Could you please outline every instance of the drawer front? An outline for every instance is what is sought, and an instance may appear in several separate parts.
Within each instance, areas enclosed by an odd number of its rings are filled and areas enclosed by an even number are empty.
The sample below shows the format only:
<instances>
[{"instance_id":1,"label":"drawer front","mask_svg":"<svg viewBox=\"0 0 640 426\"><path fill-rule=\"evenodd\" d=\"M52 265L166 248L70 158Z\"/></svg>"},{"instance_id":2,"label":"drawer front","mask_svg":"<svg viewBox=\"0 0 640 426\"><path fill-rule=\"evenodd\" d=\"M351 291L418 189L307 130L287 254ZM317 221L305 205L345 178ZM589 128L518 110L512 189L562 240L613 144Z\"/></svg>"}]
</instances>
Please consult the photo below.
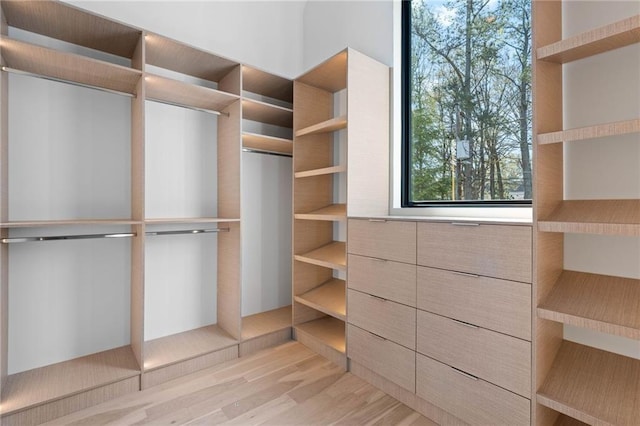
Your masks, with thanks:
<instances>
[{"instance_id":1,"label":"drawer front","mask_svg":"<svg viewBox=\"0 0 640 426\"><path fill-rule=\"evenodd\" d=\"M412 222L384 221L350 219L348 223L348 252L353 254L414 264L416 263L416 223Z\"/></svg>"},{"instance_id":2,"label":"drawer front","mask_svg":"<svg viewBox=\"0 0 640 426\"><path fill-rule=\"evenodd\" d=\"M348 324L348 350L348 357L402 387L413 393L415 392L415 365L416 356L415 352L397 344L374 335L353 325Z\"/></svg>"},{"instance_id":3,"label":"drawer front","mask_svg":"<svg viewBox=\"0 0 640 426\"><path fill-rule=\"evenodd\" d=\"M416 266L412 265L384 260L353 255L348 255L348 287L357 290L410 306L416 307Z\"/></svg>"},{"instance_id":4,"label":"drawer front","mask_svg":"<svg viewBox=\"0 0 640 426\"><path fill-rule=\"evenodd\" d=\"M465 375L449 366L417 353L416 360L416 394L420 397L447 411L470 425L500 425L517 426L530 424L530 400L515 394L482 380Z\"/></svg>"},{"instance_id":5,"label":"drawer front","mask_svg":"<svg viewBox=\"0 0 640 426\"><path fill-rule=\"evenodd\" d=\"M523 282L532 283L532 231L530 226L477 225L473 226L465 226L443 223L418 223L417 263L421 265Z\"/></svg>"},{"instance_id":6,"label":"drawer front","mask_svg":"<svg viewBox=\"0 0 640 426\"><path fill-rule=\"evenodd\" d=\"M347 300L348 322L384 338L414 350L416 346L416 338L415 334L416 324L416 308L410 307L353 290L349 290Z\"/></svg>"},{"instance_id":7,"label":"drawer front","mask_svg":"<svg viewBox=\"0 0 640 426\"><path fill-rule=\"evenodd\" d=\"M478 276L471 276L432 268L418 267L417 276L417 305L420 309L480 326L489 329L527 340L531 340L531 288L529 284Z\"/></svg>"},{"instance_id":8,"label":"drawer front","mask_svg":"<svg viewBox=\"0 0 640 426\"><path fill-rule=\"evenodd\" d=\"M530 399L531 391L531 346L529 342L492 331L467 325L448 318L419 310L417 328L417 351L423 354L459 369Z\"/></svg>"}]
</instances>

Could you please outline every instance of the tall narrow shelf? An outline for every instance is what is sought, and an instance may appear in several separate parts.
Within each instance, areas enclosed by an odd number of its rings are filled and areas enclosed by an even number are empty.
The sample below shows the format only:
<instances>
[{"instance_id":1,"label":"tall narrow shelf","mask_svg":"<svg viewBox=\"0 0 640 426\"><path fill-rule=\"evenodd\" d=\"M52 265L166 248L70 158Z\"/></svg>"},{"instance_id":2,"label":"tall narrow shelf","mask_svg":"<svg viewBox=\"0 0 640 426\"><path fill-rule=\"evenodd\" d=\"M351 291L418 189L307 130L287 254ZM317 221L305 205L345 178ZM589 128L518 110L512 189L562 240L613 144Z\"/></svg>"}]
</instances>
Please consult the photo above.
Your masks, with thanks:
<instances>
[{"instance_id":1,"label":"tall narrow shelf","mask_svg":"<svg viewBox=\"0 0 640 426\"><path fill-rule=\"evenodd\" d=\"M300 324L296 326L297 333L302 334L302 339L308 338L316 340L337 352L341 354L344 354L346 350L344 322L332 317L326 317Z\"/></svg>"},{"instance_id":2,"label":"tall narrow shelf","mask_svg":"<svg viewBox=\"0 0 640 426\"><path fill-rule=\"evenodd\" d=\"M598 138L603 139L593 143L613 143L613 137L640 132L640 120L636 118L571 128L564 127L565 116L571 116L571 102L563 101L564 84L571 78L563 64L597 55L640 42L640 14L563 39L563 22L571 22L562 16L564 2L533 1L533 49L535 53L533 68L534 140L535 170L534 227L535 272L533 295L536 317L533 323L535 376L533 382L533 391L536 396L532 409L533 425L634 424L640 411L640 360L565 340L565 326L572 326L632 339L640 340L640 280L569 270L565 270L565 234L611 235L640 238L640 199L565 199L565 153L563 143ZM593 67L598 65L585 61L580 67Z\"/></svg>"},{"instance_id":3,"label":"tall narrow shelf","mask_svg":"<svg viewBox=\"0 0 640 426\"><path fill-rule=\"evenodd\" d=\"M314 210L309 212L303 213L295 213L295 219L310 220L337 221L342 221L346 220L346 204L331 204L331 205Z\"/></svg>"},{"instance_id":4,"label":"tall narrow shelf","mask_svg":"<svg viewBox=\"0 0 640 426\"><path fill-rule=\"evenodd\" d=\"M294 177L297 179L316 176L336 174L337 173L344 173L347 169L345 165L336 165L338 166L333 166L316 169L303 171L295 172Z\"/></svg>"},{"instance_id":5,"label":"tall narrow shelf","mask_svg":"<svg viewBox=\"0 0 640 426\"><path fill-rule=\"evenodd\" d=\"M345 298L346 292L344 280L334 278L303 294L295 297L296 302L306 305L314 309L336 318L342 321L346 321L346 302Z\"/></svg>"},{"instance_id":6,"label":"tall narrow shelf","mask_svg":"<svg viewBox=\"0 0 640 426\"><path fill-rule=\"evenodd\" d=\"M342 271L346 271L346 248L344 242L336 241L310 251L299 255L295 255L295 260Z\"/></svg>"},{"instance_id":7,"label":"tall narrow shelf","mask_svg":"<svg viewBox=\"0 0 640 426\"><path fill-rule=\"evenodd\" d=\"M339 116L314 125L308 127L300 130L296 132L296 136L299 137L309 135L324 133L329 133L334 131L343 129L347 127L347 116Z\"/></svg>"}]
</instances>

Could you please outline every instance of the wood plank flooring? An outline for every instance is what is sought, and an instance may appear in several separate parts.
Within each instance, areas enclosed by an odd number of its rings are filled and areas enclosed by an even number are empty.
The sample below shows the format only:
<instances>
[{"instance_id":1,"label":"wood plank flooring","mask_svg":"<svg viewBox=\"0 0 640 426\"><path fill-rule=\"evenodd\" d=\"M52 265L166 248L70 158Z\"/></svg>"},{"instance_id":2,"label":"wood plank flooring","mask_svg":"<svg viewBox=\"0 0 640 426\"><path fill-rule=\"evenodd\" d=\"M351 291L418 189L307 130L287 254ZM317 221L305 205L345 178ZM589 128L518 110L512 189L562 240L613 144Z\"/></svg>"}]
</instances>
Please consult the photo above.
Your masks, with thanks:
<instances>
[{"instance_id":1,"label":"wood plank flooring","mask_svg":"<svg viewBox=\"0 0 640 426\"><path fill-rule=\"evenodd\" d=\"M299 343L290 342L283 345L225 363L143 391L125 396L57 419L46 425L98 426L103 425L216 425L392 425L435 426L433 422L359 378L344 371Z\"/></svg>"}]
</instances>

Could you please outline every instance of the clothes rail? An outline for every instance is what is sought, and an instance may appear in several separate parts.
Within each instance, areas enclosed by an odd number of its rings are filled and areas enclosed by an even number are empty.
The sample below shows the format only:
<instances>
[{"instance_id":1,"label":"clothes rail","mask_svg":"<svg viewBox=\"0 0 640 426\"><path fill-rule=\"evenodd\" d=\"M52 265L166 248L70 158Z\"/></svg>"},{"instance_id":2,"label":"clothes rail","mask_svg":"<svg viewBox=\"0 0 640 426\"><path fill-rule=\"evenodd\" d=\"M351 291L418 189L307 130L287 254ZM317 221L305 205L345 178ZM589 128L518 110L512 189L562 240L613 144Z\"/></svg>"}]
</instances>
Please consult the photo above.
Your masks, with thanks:
<instances>
[{"instance_id":1,"label":"clothes rail","mask_svg":"<svg viewBox=\"0 0 640 426\"><path fill-rule=\"evenodd\" d=\"M147 100L155 102L172 106L179 107L196 111L217 115L223 115L229 118L230 114L229 113L213 110L206 109L178 103L148 97Z\"/></svg>"},{"instance_id":2,"label":"clothes rail","mask_svg":"<svg viewBox=\"0 0 640 426\"><path fill-rule=\"evenodd\" d=\"M247 148L243 148L242 151L245 152L269 155L284 157L288 157L290 158L294 155L290 154L271 151L253 149Z\"/></svg>"},{"instance_id":3,"label":"clothes rail","mask_svg":"<svg viewBox=\"0 0 640 426\"><path fill-rule=\"evenodd\" d=\"M229 232L230 228L216 228L212 229L198 229L186 230L164 231L150 231L145 233L145 235L150 236L172 235L187 234L213 233L225 232Z\"/></svg>"},{"instance_id":4,"label":"clothes rail","mask_svg":"<svg viewBox=\"0 0 640 426\"><path fill-rule=\"evenodd\" d=\"M0 69L5 72L13 74L20 75L42 79L71 85L86 88L92 89L113 94L125 96L134 98L137 96L135 94L124 92L83 83L76 82L69 80L48 76L43 75L15 69L4 66L3 65Z\"/></svg>"},{"instance_id":5,"label":"clothes rail","mask_svg":"<svg viewBox=\"0 0 640 426\"><path fill-rule=\"evenodd\" d=\"M0 241L6 244L13 243L34 242L45 241L68 240L90 239L103 238L114 238L135 237L137 233L112 233L110 234L87 234L73 235L51 236L18 237L4 238Z\"/></svg>"}]
</instances>

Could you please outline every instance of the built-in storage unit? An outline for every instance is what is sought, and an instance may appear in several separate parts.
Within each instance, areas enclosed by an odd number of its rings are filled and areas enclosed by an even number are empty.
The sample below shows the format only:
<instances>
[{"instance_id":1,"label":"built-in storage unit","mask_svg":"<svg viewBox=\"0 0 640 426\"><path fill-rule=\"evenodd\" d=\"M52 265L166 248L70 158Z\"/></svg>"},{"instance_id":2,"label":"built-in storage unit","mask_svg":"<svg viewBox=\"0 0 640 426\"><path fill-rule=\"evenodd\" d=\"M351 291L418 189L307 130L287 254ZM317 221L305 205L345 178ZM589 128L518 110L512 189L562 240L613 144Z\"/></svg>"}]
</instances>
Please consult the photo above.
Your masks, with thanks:
<instances>
[{"instance_id":1,"label":"built-in storage unit","mask_svg":"<svg viewBox=\"0 0 640 426\"><path fill-rule=\"evenodd\" d=\"M567 416L589 424L636 424L640 410L640 360L590 346L584 341L567 337L567 331L577 328L590 332L605 333L600 340L613 341L616 336L640 341L640 277L624 276L623 268L608 268L606 275L591 270L571 270L572 251L578 250L575 238L596 238L602 250L632 241L637 245L640 234L640 195L632 181L614 180L597 173L599 164L580 164L576 159L581 147L611 152L624 146L638 148L639 117L638 88L640 84L637 61L631 60L629 67L620 65L619 61L637 57L637 45L640 40L640 17L637 13L637 5L625 4L634 15L599 27L583 28L581 32L566 31L572 15L562 16L571 2L534 1L533 6L534 28L534 112L535 186L534 209L535 243L534 311L535 361L534 389L537 394L533 413L535 425L547 425ZM577 196L574 169L592 170L580 176L582 180L602 181L602 185L592 185ZM601 22L603 15L579 12L589 4L576 2L569 11L596 18L589 22ZM630 259L635 265L626 265L626 271L637 269L637 259ZM582 76L590 76L587 84L581 83ZM606 72L598 71L606 64L611 65ZM628 150L620 155L626 159L631 154ZM599 263L615 263L612 257ZM582 107L587 108L576 115L573 111ZM636 50L614 51L623 47ZM606 162L606 155L597 160Z\"/></svg>"},{"instance_id":2,"label":"built-in storage unit","mask_svg":"<svg viewBox=\"0 0 640 426\"><path fill-rule=\"evenodd\" d=\"M2 1L0 100L1 139L0 160L0 356L2 424L34 424L228 360L291 338L291 308L287 306L241 318L241 158L243 146L260 151L291 153L292 82L153 33L106 19L57 1ZM267 126L283 127L289 138L276 137ZM251 128L249 120L267 124ZM56 109L50 110L50 98L57 101Z\"/></svg>"},{"instance_id":3,"label":"built-in storage unit","mask_svg":"<svg viewBox=\"0 0 640 426\"><path fill-rule=\"evenodd\" d=\"M387 67L352 49L347 49L307 72L294 82L294 112L293 255L293 323L297 339L346 369L346 336L347 298L345 281L347 268L345 225L348 214L385 214L388 206L388 156L389 72Z\"/></svg>"}]
</instances>

